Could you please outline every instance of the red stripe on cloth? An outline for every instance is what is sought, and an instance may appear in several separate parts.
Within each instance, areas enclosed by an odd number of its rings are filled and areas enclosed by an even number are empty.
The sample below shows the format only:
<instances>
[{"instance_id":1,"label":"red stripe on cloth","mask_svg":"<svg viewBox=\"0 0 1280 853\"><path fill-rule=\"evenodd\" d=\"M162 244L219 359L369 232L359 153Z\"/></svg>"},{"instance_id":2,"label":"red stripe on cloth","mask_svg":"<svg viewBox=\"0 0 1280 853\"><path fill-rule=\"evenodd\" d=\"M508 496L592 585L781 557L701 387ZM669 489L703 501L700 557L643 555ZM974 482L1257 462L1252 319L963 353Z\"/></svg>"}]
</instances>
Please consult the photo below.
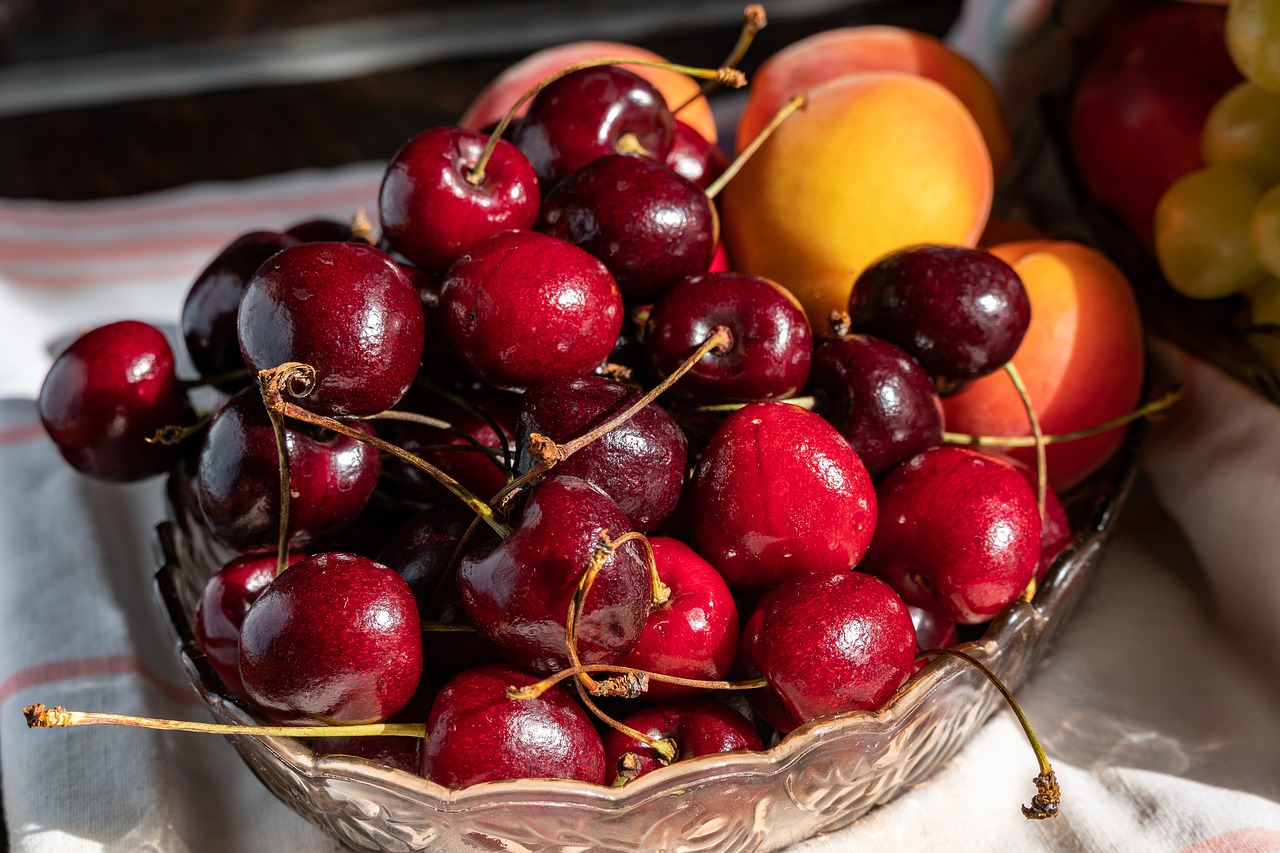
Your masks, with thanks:
<instances>
[{"instance_id":1,"label":"red stripe on cloth","mask_svg":"<svg viewBox=\"0 0 1280 853\"><path fill-rule=\"evenodd\" d=\"M1280 849L1280 830L1258 827L1235 830L1205 840L1185 849L1181 853L1271 853Z\"/></svg>"},{"instance_id":2,"label":"red stripe on cloth","mask_svg":"<svg viewBox=\"0 0 1280 853\"><path fill-rule=\"evenodd\" d=\"M203 268L201 261L184 260L169 264L159 265L148 265L144 267L106 272L88 265L76 272L64 272L36 271L24 272L13 270L3 271L11 284L24 287L44 287L73 288L87 286L97 286L147 284L175 280L193 280ZM216 248L203 262L206 266L216 252Z\"/></svg>"},{"instance_id":3,"label":"red stripe on cloth","mask_svg":"<svg viewBox=\"0 0 1280 853\"><path fill-rule=\"evenodd\" d=\"M28 423L0 429L0 446L23 443L43 437L45 432L41 423Z\"/></svg>"},{"instance_id":4,"label":"red stripe on cloth","mask_svg":"<svg viewBox=\"0 0 1280 853\"><path fill-rule=\"evenodd\" d=\"M20 670L0 683L0 705L21 690L55 682L79 678L132 674L139 674L169 699L184 704L198 706L203 703L189 688L171 683L150 670L135 656L117 655L47 662ZM103 710L99 709L76 709L81 710Z\"/></svg>"}]
</instances>

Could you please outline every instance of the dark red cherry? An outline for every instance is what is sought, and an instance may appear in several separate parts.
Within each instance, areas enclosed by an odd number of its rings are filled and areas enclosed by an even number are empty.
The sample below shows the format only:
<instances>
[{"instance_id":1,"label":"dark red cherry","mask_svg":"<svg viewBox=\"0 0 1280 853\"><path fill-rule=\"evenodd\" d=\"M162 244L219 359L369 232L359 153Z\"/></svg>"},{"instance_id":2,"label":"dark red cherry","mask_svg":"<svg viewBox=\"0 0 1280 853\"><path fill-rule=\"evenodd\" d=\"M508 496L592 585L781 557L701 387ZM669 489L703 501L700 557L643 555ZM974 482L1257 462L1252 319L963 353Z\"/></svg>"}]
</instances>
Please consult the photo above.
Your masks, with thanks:
<instances>
[{"instance_id":1,"label":"dark red cherry","mask_svg":"<svg viewBox=\"0 0 1280 853\"><path fill-rule=\"evenodd\" d=\"M276 554L255 556L240 556L227 563L207 581L198 600L193 622L193 638L220 677L228 692L234 696L244 696L245 692L239 673L239 642L242 623L250 607L276 575L277 563ZM298 554L289 554L286 563L291 566L303 557Z\"/></svg>"},{"instance_id":2,"label":"dark red cherry","mask_svg":"<svg viewBox=\"0 0 1280 853\"><path fill-rule=\"evenodd\" d=\"M443 317L440 305L440 296L444 281L442 274L428 272L408 264L399 264L400 268L417 292L423 309L424 323L424 345L419 378L439 388L469 393L480 386L480 382L471 374L464 359L450 344L445 334Z\"/></svg>"},{"instance_id":3,"label":"dark red cherry","mask_svg":"<svg viewBox=\"0 0 1280 853\"><path fill-rule=\"evenodd\" d=\"M304 243L315 242L343 242L354 241L367 242L356 236L351 222L342 222L325 218L315 218L296 223L285 230L284 233L298 242Z\"/></svg>"},{"instance_id":4,"label":"dark red cherry","mask_svg":"<svg viewBox=\"0 0 1280 853\"><path fill-rule=\"evenodd\" d=\"M673 143L665 161L667 166L703 190L708 189L728 168L729 162L723 150L689 125L677 119L674 128Z\"/></svg>"},{"instance_id":5,"label":"dark red cherry","mask_svg":"<svg viewBox=\"0 0 1280 853\"><path fill-rule=\"evenodd\" d=\"M278 544L279 460L274 432L258 389L249 387L231 398L210 422L199 457L196 489L200 507L212 533L222 542L242 552L269 550ZM298 547L347 527L359 516L376 488L381 465L379 452L367 444L327 431L286 420L285 427L289 456L290 496L289 525L291 547ZM357 422L352 427L372 436L374 430L367 423Z\"/></svg>"},{"instance_id":6,"label":"dark red cherry","mask_svg":"<svg viewBox=\"0 0 1280 853\"><path fill-rule=\"evenodd\" d=\"M654 607L633 650L620 662L624 665L649 672L707 681L723 680L729 673L737 650L739 631L738 611L731 593L720 574L687 545L678 540L665 537L650 537L658 574L671 591L670 598L663 605ZM699 689L652 680L643 698L654 701L691 697L703 692Z\"/></svg>"},{"instance_id":7,"label":"dark red cherry","mask_svg":"<svg viewBox=\"0 0 1280 853\"><path fill-rule=\"evenodd\" d=\"M752 725L741 713L721 703L705 699L690 699L644 709L621 719L623 724L653 739L674 741L678 761L700 756L741 751L763 750L764 744ZM605 760L610 778L619 772L619 761L627 752L635 756L635 770L627 774L627 778L636 778L664 766L656 752L646 744L622 732L610 729L604 737Z\"/></svg>"},{"instance_id":8,"label":"dark red cherry","mask_svg":"<svg viewBox=\"0 0 1280 853\"><path fill-rule=\"evenodd\" d=\"M447 788L462 788L479 783L513 779L573 779L602 785L606 779L603 745L590 719L569 693L557 684L533 699L508 699L506 688L527 686L537 679L510 666L489 665L466 671L447 682L432 705L423 757L423 776Z\"/></svg>"},{"instance_id":9,"label":"dark red cherry","mask_svg":"<svg viewBox=\"0 0 1280 853\"><path fill-rule=\"evenodd\" d=\"M927 450L890 472L877 488L881 518L862 568L888 581L909 603L965 625L990 620L1027 588L1041 554L1041 524L1033 491L1020 473L1005 461L965 448L945 446Z\"/></svg>"},{"instance_id":10,"label":"dark red cherry","mask_svg":"<svg viewBox=\"0 0 1280 853\"><path fill-rule=\"evenodd\" d=\"M545 194L558 182L601 156L616 153L641 153L662 163L671 148L674 131L674 119L661 93L651 84L637 75L616 66L599 66L573 72L551 83L531 100L513 140L532 164Z\"/></svg>"},{"instance_id":11,"label":"dark red cherry","mask_svg":"<svg viewBox=\"0 0 1280 853\"><path fill-rule=\"evenodd\" d=\"M897 250L873 262L856 280L849 303L852 330L886 339L906 349L945 390L1000 368L1014 355L1030 323L1030 302L1020 278L1006 262L983 250L954 246L926 244Z\"/></svg>"},{"instance_id":12,"label":"dark red cherry","mask_svg":"<svg viewBox=\"0 0 1280 853\"><path fill-rule=\"evenodd\" d=\"M465 556L458 567L457 584L470 622L513 663L534 673L549 674L569 666L565 625L569 607L603 530L612 540L631 530L628 520L605 493L575 477L554 476L543 481L531 491L520 525L499 544L474 550ZM651 576L641 544L633 541L623 544L606 560L587 596L576 636L581 660L592 663L615 663L635 646L652 606Z\"/></svg>"},{"instance_id":13,"label":"dark red cherry","mask_svg":"<svg viewBox=\"0 0 1280 853\"><path fill-rule=\"evenodd\" d=\"M791 578L767 594L744 628L744 652L759 670L791 719L804 722L845 711L878 709L912 673L917 638L907 606L887 583L860 572L844 571Z\"/></svg>"},{"instance_id":14,"label":"dark red cherry","mask_svg":"<svg viewBox=\"0 0 1280 853\"><path fill-rule=\"evenodd\" d=\"M317 755L342 755L360 758L421 777L424 743L423 738L396 736L340 736L313 739L313 749ZM442 686L440 682L432 678L424 677L414 695L402 709L388 718L387 722L396 723L420 724L427 719L432 705Z\"/></svg>"},{"instance_id":15,"label":"dark red cherry","mask_svg":"<svg viewBox=\"0 0 1280 853\"><path fill-rule=\"evenodd\" d=\"M416 604L407 584L395 571L366 558L342 553L324 553L305 558L278 575L249 609L241 629L240 672L248 697L271 718L286 723L364 723L384 720L405 706L418 688L422 666L421 634Z\"/></svg>"},{"instance_id":16,"label":"dark red cherry","mask_svg":"<svg viewBox=\"0 0 1280 853\"><path fill-rule=\"evenodd\" d=\"M685 477L687 454L687 439L670 415L655 402L643 408L628 420L581 449L555 467L556 473L577 477L595 485L611 497L636 529L647 534L670 516L679 502ZM562 443L581 436L623 412L642 396L630 386L595 375L554 380L534 387L525 393L517 422L517 473L523 473L535 465L528 451L529 437L536 433Z\"/></svg>"},{"instance_id":17,"label":"dark red cherry","mask_svg":"<svg viewBox=\"0 0 1280 853\"><path fill-rule=\"evenodd\" d=\"M701 401L748 401L793 396L803 387L808 377L813 351L812 337L804 311L789 291L774 282L737 273L707 273L687 278L662 293L651 310L644 339L654 369L664 378L676 370L719 325L729 328L733 343L724 352L707 354L676 383L671 392L682 398Z\"/></svg>"},{"instance_id":18,"label":"dark red cherry","mask_svg":"<svg viewBox=\"0 0 1280 853\"><path fill-rule=\"evenodd\" d=\"M1061 501L1052 488L1045 488L1045 511L1042 518L1041 535L1041 554L1035 574L1036 581L1041 581L1057 556L1070 542L1073 537L1070 520ZM1037 486L1037 474L1035 468L1019 460L1003 455L1000 458L1008 462L1019 471L1034 491Z\"/></svg>"},{"instance_id":19,"label":"dark red cherry","mask_svg":"<svg viewBox=\"0 0 1280 853\"><path fill-rule=\"evenodd\" d=\"M855 335L826 340L818 345L810 372L808 392L816 398L815 410L836 427L856 451L873 478L926 449L941 444L943 427L940 401L929 375L900 347L872 336Z\"/></svg>"},{"instance_id":20,"label":"dark red cherry","mask_svg":"<svg viewBox=\"0 0 1280 853\"><path fill-rule=\"evenodd\" d=\"M153 326L138 321L122 321L99 327L82 335L57 357L44 379L36 404L43 426L65 460L79 472L100 479L119 482L135 481L165 472L181 457L181 447L146 443L162 426L187 424L193 419L183 390L176 377L173 352L163 333Z\"/></svg>"},{"instance_id":21,"label":"dark red cherry","mask_svg":"<svg viewBox=\"0 0 1280 853\"><path fill-rule=\"evenodd\" d=\"M240 304L247 282L264 262L278 252L300 242L291 236L271 231L254 231L239 236L224 248L197 277L186 295L181 315L180 326L187 351L197 372L204 378L244 370L245 378L219 384L222 389L232 391L251 383L237 337L237 319Z\"/></svg>"},{"instance_id":22,"label":"dark red cherry","mask_svg":"<svg viewBox=\"0 0 1280 853\"><path fill-rule=\"evenodd\" d=\"M450 267L441 292L441 306L446 338L480 379L498 388L517 391L550 379L587 374L607 358L620 332L623 315L621 295L610 273L598 259L568 242L532 231L505 231L484 241Z\"/></svg>"},{"instance_id":23,"label":"dark red cherry","mask_svg":"<svg viewBox=\"0 0 1280 853\"><path fill-rule=\"evenodd\" d=\"M391 159L381 185L379 207L384 239L391 248L415 264L429 270L442 271L483 239L505 230L530 228L537 218L541 199L537 178L528 160L513 144L499 139L478 181L473 182L471 174L488 142L488 136L450 127L437 127L421 132L406 143Z\"/></svg>"},{"instance_id":24,"label":"dark red cherry","mask_svg":"<svg viewBox=\"0 0 1280 853\"><path fill-rule=\"evenodd\" d=\"M321 415L360 417L392 408L408 389L419 369L423 348L423 312L417 293L395 262L382 251L360 243L303 243L282 251L262 265L246 287L238 319L241 351L252 370L258 371L289 362L303 362L317 369L315 388L297 403Z\"/></svg>"},{"instance_id":25,"label":"dark red cherry","mask_svg":"<svg viewBox=\"0 0 1280 853\"><path fill-rule=\"evenodd\" d=\"M693 542L695 549L722 573L731 586L753 589L773 586L795 575L851 569L864 556L876 526L876 497L870 477L854 451L830 424L814 413L787 403L767 402L748 405L728 417L713 436L696 469L692 488Z\"/></svg>"},{"instance_id":26,"label":"dark red cherry","mask_svg":"<svg viewBox=\"0 0 1280 853\"><path fill-rule=\"evenodd\" d=\"M628 304L642 304L685 277L708 271L719 238L715 209L702 189L661 163L643 156L612 154L600 158L567 177L547 195L538 218L537 230L573 243L599 258L613 275Z\"/></svg>"}]
</instances>

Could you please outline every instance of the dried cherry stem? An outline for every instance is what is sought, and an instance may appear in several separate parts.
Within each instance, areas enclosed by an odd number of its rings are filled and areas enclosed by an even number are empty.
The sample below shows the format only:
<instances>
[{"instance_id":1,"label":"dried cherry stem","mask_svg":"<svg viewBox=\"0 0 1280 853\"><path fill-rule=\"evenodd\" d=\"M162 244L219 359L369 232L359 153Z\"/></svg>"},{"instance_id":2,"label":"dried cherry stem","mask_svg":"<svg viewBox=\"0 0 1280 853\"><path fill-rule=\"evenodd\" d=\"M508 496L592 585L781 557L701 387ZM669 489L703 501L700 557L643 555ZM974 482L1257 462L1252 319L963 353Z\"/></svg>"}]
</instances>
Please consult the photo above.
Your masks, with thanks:
<instances>
[{"instance_id":1,"label":"dried cherry stem","mask_svg":"<svg viewBox=\"0 0 1280 853\"><path fill-rule=\"evenodd\" d=\"M681 365L652 389L621 413L598 427L573 440L560 444L535 432L530 438L528 450L536 464L523 475L515 479L494 497L494 502L502 502L518 488L536 479L560 462L628 420L667 390L696 365L701 358L710 353L723 353L733 345L732 333L727 326L716 326L711 333Z\"/></svg>"},{"instance_id":2,"label":"dried cherry stem","mask_svg":"<svg viewBox=\"0 0 1280 853\"><path fill-rule=\"evenodd\" d=\"M364 208L359 206L352 218L350 228L352 240L363 242L371 246L376 246L378 241L374 233L373 225Z\"/></svg>"},{"instance_id":3,"label":"dried cherry stem","mask_svg":"<svg viewBox=\"0 0 1280 853\"><path fill-rule=\"evenodd\" d=\"M51 709L40 703L34 703L23 710L28 728L54 728L93 725L112 725L160 730L229 735L249 735L267 737L290 737L313 738L319 737L402 736L426 739L426 724L407 724L379 723L360 725L300 726L266 726L221 724L170 720L104 713L70 711L60 706Z\"/></svg>"},{"instance_id":4,"label":"dried cherry stem","mask_svg":"<svg viewBox=\"0 0 1280 853\"><path fill-rule=\"evenodd\" d=\"M745 56L756 35L767 25L767 17L761 4L750 4L744 8L742 25L735 45L720 67L736 68ZM702 85L698 94L693 96L672 110L672 114L677 114L702 97L704 97L714 90L718 85L716 81L706 81Z\"/></svg>"},{"instance_id":5,"label":"dried cherry stem","mask_svg":"<svg viewBox=\"0 0 1280 853\"><path fill-rule=\"evenodd\" d=\"M594 681L598 688L592 691L594 695L627 698L637 698L647 690L648 682L654 681L708 690L752 690L767 686L767 681L763 677L739 682L699 680L646 671L618 664L580 664L562 670L534 683L521 687L508 687L507 694L509 698L518 699L536 698L551 687L565 680L586 673L615 673L618 677Z\"/></svg>"},{"instance_id":6,"label":"dried cherry stem","mask_svg":"<svg viewBox=\"0 0 1280 853\"><path fill-rule=\"evenodd\" d=\"M1045 435L1042 439L1045 446L1078 440L1094 436L1142 419L1153 419L1173 406L1182 396L1181 386L1173 386L1158 398L1133 411L1092 427L1063 434ZM974 446L1017 447L1035 447L1035 437L1021 436L982 436L959 433L943 432L943 441L948 444Z\"/></svg>"},{"instance_id":7,"label":"dried cherry stem","mask_svg":"<svg viewBox=\"0 0 1280 853\"><path fill-rule=\"evenodd\" d=\"M792 96L729 165L726 169L706 190L706 196L713 200L723 188L738 172L782 122L797 110L806 107L809 99L806 94L801 93Z\"/></svg>"},{"instance_id":8,"label":"dried cherry stem","mask_svg":"<svg viewBox=\"0 0 1280 853\"><path fill-rule=\"evenodd\" d=\"M619 757L616 767L616 776L610 787L621 787L639 777L641 770L640 758L635 752L626 752Z\"/></svg>"},{"instance_id":9,"label":"dried cherry stem","mask_svg":"<svg viewBox=\"0 0 1280 853\"><path fill-rule=\"evenodd\" d=\"M746 75L734 68L722 68L716 69L698 68L661 61L619 57L588 60L569 65L541 80L522 95L503 117L492 132L475 166L468 171L464 179L475 187L483 181L485 168L500 138L525 104L548 86L571 73L593 67L625 65L660 68L681 73L694 78L712 80L738 89L746 84Z\"/></svg>"},{"instance_id":10,"label":"dried cherry stem","mask_svg":"<svg viewBox=\"0 0 1280 853\"><path fill-rule=\"evenodd\" d=\"M831 336L837 338L843 338L850 335L852 324L851 315L846 311L835 310L828 315L828 328Z\"/></svg>"},{"instance_id":11,"label":"dried cherry stem","mask_svg":"<svg viewBox=\"0 0 1280 853\"><path fill-rule=\"evenodd\" d=\"M916 656L916 661L943 655L952 656L974 667L996 687L1015 714L1037 758L1040 774L1033 780L1038 792L1029 806L1022 806L1023 815L1029 819L1045 819L1055 817L1059 814L1060 792L1055 773L1040 743L1019 704L1005 685L988 667L967 653L954 648L936 648L919 652Z\"/></svg>"},{"instance_id":12,"label":"dried cherry stem","mask_svg":"<svg viewBox=\"0 0 1280 853\"><path fill-rule=\"evenodd\" d=\"M175 446L187 438L204 430L210 423L213 415L208 415L201 418L194 423L189 425L168 424L158 428L154 434L143 439L147 444L156 444L168 446Z\"/></svg>"},{"instance_id":13,"label":"dried cherry stem","mask_svg":"<svg viewBox=\"0 0 1280 853\"><path fill-rule=\"evenodd\" d=\"M753 404L749 402L742 402L738 403L732 403L712 404L699 406L690 411L694 414L709 414L734 412ZM798 396L789 398L772 400L770 402L785 403L809 410L813 410L816 405L816 398L812 396Z\"/></svg>"},{"instance_id":14,"label":"dried cherry stem","mask_svg":"<svg viewBox=\"0 0 1280 853\"><path fill-rule=\"evenodd\" d=\"M447 474L419 457L387 441L367 434L332 418L313 413L284 399L285 392L296 397L305 397L314 385L315 369L309 365L293 362L288 362L273 368L266 369L259 374L263 389L263 397L269 411L324 428L372 446L384 452L389 453L427 473L461 500L504 539L513 530L490 506Z\"/></svg>"},{"instance_id":15,"label":"dried cherry stem","mask_svg":"<svg viewBox=\"0 0 1280 853\"><path fill-rule=\"evenodd\" d=\"M179 389L186 390L242 380L248 381L251 376L250 370L246 367L207 376L202 376L198 378L178 381Z\"/></svg>"},{"instance_id":16,"label":"dried cherry stem","mask_svg":"<svg viewBox=\"0 0 1280 853\"><path fill-rule=\"evenodd\" d=\"M671 738L655 738L637 730L615 719L600 709L594 702L587 691L580 684L578 691L580 700L595 716L611 728L637 741L643 743L655 752L660 763L668 766L678 758L678 749L676 744Z\"/></svg>"}]
</instances>

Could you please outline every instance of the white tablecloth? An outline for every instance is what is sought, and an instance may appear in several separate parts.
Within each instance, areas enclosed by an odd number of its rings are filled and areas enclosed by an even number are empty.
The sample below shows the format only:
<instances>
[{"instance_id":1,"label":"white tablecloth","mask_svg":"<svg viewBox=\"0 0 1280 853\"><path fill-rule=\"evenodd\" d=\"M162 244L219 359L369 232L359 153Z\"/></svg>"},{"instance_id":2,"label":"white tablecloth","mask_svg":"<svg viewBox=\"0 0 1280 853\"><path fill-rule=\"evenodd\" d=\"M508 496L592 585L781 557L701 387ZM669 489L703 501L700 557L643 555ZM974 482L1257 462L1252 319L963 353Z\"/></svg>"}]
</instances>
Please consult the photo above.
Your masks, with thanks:
<instances>
[{"instance_id":1,"label":"white tablecloth","mask_svg":"<svg viewBox=\"0 0 1280 853\"><path fill-rule=\"evenodd\" d=\"M315 215L346 217L359 205L372 206L381 167L372 163L329 172L288 175L233 185L200 186L136 199L77 205L0 202L0 767L6 832L13 851L307 852L336 849L335 844L268 794L222 738L97 727L65 731L28 731L20 709L36 701L79 709L196 718L204 714L182 678L151 595L152 527L162 515L158 481L122 487L88 481L65 466L39 427L32 402L54 343L94 324L130 317L172 325L190 280L227 240L251 228L278 228ZM988 851L1280 851L1280 497L1280 412L1199 364L1165 351L1166 361L1189 387L1184 402L1153 437L1144 480L1081 606L1040 671L1019 695L1060 776L1064 813L1057 821L1027 823L1017 808L1032 794L1033 757L1010 713L999 712L941 773L843 832L799 844L798 851L930 849Z\"/></svg>"}]
</instances>

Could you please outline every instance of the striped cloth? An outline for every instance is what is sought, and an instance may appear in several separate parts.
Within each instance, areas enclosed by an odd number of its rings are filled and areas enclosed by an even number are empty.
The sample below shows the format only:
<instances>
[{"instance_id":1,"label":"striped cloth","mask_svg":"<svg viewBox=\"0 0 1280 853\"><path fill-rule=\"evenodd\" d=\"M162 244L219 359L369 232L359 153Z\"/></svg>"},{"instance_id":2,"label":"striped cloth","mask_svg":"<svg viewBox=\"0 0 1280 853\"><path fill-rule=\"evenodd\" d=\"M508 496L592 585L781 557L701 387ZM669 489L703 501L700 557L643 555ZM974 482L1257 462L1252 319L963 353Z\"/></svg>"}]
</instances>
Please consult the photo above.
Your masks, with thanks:
<instances>
[{"instance_id":1,"label":"striped cloth","mask_svg":"<svg viewBox=\"0 0 1280 853\"><path fill-rule=\"evenodd\" d=\"M205 717L181 675L150 593L152 525L163 515L158 481L118 487L89 481L65 467L38 425L32 400L56 344L89 325L129 317L173 324L187 285L222 244L246 229L277 228L317 215L344 218L374 199L381 167L371 164L320 173L293 174L232 185L203 185L135 199L78 205L0 202L0 688L0 774L8 847L21 853L115 851L312 853L337 847L268 794L221 738L104 728L51 732L26 730L19 711L30 702L153 716ZM1109 556L1047 663L1020 695L1062 779L1064 816L1053 822L1028 824L1016 808L1030 796L1034 760L1009 712L999 713L942 773L843 832L802 843L794 853L871 849L928 849L988 851L1280 851L1280 563L1275 520L1280 513L1280 413L1199 363L1167 353L1166 361L1192 391L1153 443L1148 464L1151 487L1139 493Z\"/></svg>"}]
</instances>

